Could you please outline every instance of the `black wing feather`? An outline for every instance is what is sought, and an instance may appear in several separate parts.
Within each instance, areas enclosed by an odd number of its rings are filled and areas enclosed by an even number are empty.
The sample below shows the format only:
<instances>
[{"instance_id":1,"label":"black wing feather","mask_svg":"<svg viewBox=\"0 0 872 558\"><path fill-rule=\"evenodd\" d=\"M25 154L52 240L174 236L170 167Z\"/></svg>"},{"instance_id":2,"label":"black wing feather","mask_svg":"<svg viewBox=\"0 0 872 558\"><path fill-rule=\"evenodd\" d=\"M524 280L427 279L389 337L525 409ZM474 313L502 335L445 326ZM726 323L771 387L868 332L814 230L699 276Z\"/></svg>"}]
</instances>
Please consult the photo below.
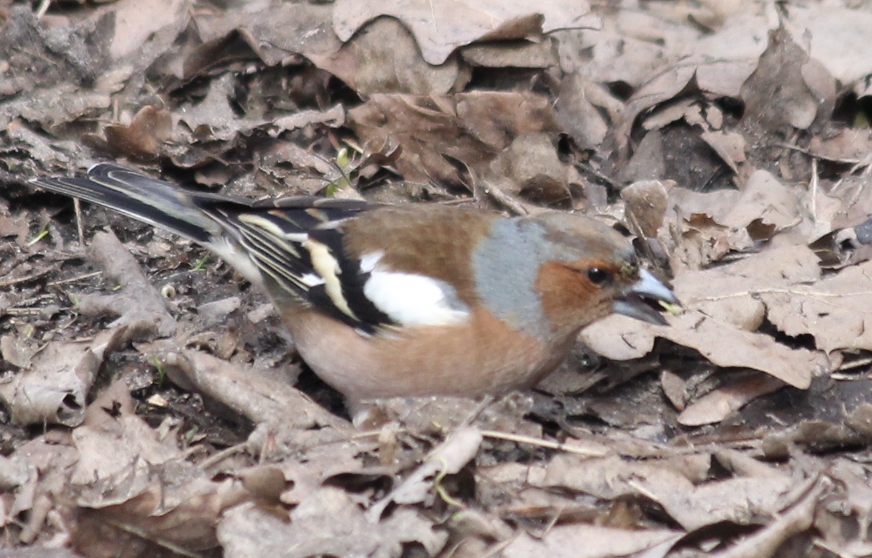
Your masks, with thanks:
<instances>
[{"instance_id":1,"label":"black wing feather","mask_svg":"<svg viewBox=\"0 0 872 558\"><path fill-rule=\"evenodd\" d=\"M86 176L36 178L32 183L47 190L77 198L103 206L198 242L220 254L230 244L276 285L296 299L368 334L394 323L364 295L364 286L369 275L361 271L359 260L346 253L342 235L342 222L376 206L361 200L346 200L306 196L252 201L248 199L185 190L172 184L111 163L101 163L92 167ZM336 306L322 285L311 285L306 276L316 275L310 252L304 246L307 238L326 246L338 263L342 295L353 315L349 315Z\"/></svg>"}]
</instances>

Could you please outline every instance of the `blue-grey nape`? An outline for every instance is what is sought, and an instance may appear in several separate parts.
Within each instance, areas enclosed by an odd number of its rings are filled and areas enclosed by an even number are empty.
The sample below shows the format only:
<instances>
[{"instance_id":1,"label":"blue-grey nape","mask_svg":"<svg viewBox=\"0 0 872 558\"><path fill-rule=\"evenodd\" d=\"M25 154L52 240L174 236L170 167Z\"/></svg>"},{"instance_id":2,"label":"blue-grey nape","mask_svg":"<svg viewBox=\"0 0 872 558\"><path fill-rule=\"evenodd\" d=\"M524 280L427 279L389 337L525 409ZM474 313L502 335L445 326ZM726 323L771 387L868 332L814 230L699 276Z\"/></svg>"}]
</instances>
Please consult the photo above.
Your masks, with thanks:
<instances>
[{"instance_id":1,"label":"blue-grey nape","mask_svg":"<svg viewBox=\"0 0 872 558\"><path fill-rule=\"evenodd\" d=\"M473 253L472 268L479 295L486 308L498 318L504 321L516 330L538 337L546 336L550 333L547 320L542 309L541 296L534 288L541 264L554 258L552 244L545 240L546 230L541 224L531 220L509 219L499 219L493 222L489 235L480 241Z\"/></svg>"}]
</instances>

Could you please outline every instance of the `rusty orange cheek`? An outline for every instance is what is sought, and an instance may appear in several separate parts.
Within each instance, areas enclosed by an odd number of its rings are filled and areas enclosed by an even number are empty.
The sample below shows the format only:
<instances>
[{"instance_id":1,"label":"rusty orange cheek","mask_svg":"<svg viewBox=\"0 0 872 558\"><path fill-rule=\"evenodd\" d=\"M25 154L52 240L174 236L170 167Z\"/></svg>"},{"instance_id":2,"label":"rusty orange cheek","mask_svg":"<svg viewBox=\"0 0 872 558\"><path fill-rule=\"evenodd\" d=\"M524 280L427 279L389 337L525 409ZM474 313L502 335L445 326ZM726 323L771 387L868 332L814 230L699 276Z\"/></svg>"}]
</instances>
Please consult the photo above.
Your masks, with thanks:
<instances>
[{"instance_id":1,"label":"rusty orange cheek","mask_svg":"<svg viewBox=\"0 0 872 558\"><path fill-rule=\"evenodd\" d=\"M554 330L562 331L580 328L608 314L608 306L602 299L602 290L597 286L592 284L583 273L569 268L559 263L551 261L543 264L540 268L535 285L536 290L541 294L543 309Z\"/></svg>"}]
</instances>

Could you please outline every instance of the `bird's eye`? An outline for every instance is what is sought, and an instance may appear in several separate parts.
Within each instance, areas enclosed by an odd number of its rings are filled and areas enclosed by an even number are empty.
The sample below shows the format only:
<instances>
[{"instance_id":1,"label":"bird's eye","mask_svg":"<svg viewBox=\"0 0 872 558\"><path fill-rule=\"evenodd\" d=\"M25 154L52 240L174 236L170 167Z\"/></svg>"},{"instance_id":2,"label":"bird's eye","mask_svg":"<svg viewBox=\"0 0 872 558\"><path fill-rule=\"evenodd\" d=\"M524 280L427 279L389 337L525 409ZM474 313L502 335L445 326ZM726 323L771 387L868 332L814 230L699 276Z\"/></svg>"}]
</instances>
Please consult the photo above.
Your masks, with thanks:
<instances>
[{"instance_id":1,"label":"bird's eye","mask_svg":"<svg viewBox=\"0 0 872 558\"><path fill-rule=\"evenodd\" d=\"M609 271L596 267L594 267L587 270L587 276L590 281L595 284L601 284L607 281L611 278L611 274Z\"/></svg>"}]
</instances>

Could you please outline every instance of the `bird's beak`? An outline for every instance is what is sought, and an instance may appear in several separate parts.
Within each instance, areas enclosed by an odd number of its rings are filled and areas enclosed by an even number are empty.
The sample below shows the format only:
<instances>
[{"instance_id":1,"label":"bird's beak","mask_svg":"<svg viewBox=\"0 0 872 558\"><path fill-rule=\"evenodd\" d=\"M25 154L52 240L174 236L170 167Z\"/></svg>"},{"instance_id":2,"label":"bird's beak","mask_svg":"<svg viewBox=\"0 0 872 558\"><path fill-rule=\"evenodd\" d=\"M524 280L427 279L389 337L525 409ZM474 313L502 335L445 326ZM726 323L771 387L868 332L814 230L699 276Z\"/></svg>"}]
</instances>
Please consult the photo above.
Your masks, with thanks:
<instances>
[{"instance_id":1,"label":"bird's beak","mask_svg":"<svg viewBox=\"0 0 872 558\"><path fill-rule=\"evenodd\" d=\"M619 296L615 298L613 305L613 313L622 314L639 320L658 325L667 325L666 321L656 307L660 301L680 306L680 303L671 290L646 270L641 270L639 280L627 289Z\"/></svg>"}]
</instances>

